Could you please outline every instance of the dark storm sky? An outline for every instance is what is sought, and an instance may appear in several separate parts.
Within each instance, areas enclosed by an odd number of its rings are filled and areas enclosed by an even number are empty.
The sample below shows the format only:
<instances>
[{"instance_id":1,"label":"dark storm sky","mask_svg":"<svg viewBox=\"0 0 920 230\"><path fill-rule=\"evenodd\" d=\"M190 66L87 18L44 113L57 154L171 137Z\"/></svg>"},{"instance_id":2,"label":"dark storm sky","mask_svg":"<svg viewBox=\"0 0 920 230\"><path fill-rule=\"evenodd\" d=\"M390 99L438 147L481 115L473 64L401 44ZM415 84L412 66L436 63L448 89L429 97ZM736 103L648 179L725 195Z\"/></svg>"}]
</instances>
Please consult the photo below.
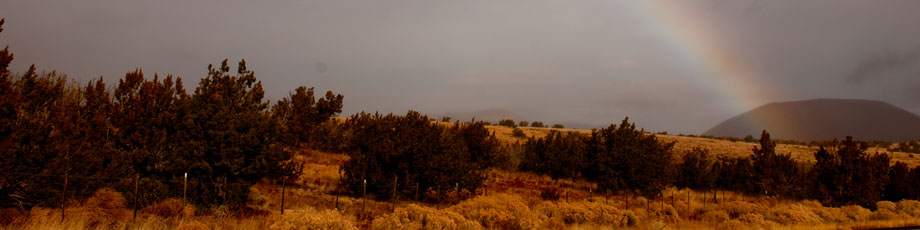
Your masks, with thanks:
<instances>
[{"instance_id":1,"label":"dark storm sky","mask_svg":"<svg viewBox=\"0 0 920 230\"><path fill-rule=\"evenodd\" d=\"M345 96L345 115L363 110L402 113L410 109L432 114L506 108L528 119L553 123L610 124L627 116L648 130L698 134L726 119L762 103L817 98L853 98L882 100L920 114L920 0L813 0L661 0L657 3L689 12L717 43L723 39L732 41L731 55L757 74L741 80L757 87L756 98L734 96L705 82L734 76L708 76L716 73L686 58L688 50L672 45L683 38L659 19L634 1L600 0L553 1L533 0L500 1L488 0L455 1L421 0L325 1L159 0L155 1L41 0L5 0L0 3L0 16L7 19L0 41L15 53L13 72L23 72L31 63L45 71L56 70L82 83L102 76L111 84L134 68L142 68L149 76L171 74L182 77L190 91L205 74L207 65L228 58L234 64L244 57L265 87L267 98L275 101L300 85L314 86L321 91L332 90Z\"/></svg>"}]
</instances>

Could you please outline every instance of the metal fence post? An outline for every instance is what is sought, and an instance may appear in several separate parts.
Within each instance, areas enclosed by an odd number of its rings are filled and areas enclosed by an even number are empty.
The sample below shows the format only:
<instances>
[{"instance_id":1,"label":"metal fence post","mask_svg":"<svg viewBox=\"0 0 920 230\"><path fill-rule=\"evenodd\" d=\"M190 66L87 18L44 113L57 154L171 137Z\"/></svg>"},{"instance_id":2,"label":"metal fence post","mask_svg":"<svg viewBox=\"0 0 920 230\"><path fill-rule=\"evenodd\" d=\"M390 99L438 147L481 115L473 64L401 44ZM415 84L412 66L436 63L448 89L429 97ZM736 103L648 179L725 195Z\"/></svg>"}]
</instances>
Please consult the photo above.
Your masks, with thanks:
<instances>
[{"instance_id":1,"label":"metal fence post","mask_svg":"<svg viewBox=\"0 0 920 230\"><path fill-rule=\"evenodd\" d=\"M363 180L362 193L362 201L363 199L362 205L362 210L361 208L362 215L365 211L366 203L367 202L366 195L366 179Z\"/></svg>"},{"instance_id":2,"label":"metal fence post","mask_svg":"<svg viewBox=\"0 0 920 230\"><path fill-rule=\"evenodd\" d=\"M185 207L187 203L187 182L188 172L184 173L183 182L183 199L182 209L184 210Z\"/></svg>"}]
</instances>

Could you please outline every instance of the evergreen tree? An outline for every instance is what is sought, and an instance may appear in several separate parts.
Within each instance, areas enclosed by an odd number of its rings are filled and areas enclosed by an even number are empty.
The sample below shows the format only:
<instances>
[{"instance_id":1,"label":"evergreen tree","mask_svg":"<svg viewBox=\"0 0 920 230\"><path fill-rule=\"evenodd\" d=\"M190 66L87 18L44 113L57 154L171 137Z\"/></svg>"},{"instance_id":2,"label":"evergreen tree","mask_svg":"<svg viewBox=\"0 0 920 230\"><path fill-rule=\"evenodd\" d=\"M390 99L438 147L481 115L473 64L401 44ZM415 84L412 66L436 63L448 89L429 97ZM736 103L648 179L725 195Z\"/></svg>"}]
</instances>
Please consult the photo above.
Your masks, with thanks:
<instances>
[{"instance_id":1,"label":"evergreen tree","mask_svg":"<svg viewBox=\"0 0 920 230\"><path fill-rule=\"evenodd\" d=\"M888 180L889 182L884 191L883 196L885 200L896 202L905 199L910 199L916 196L916 187L920 181L916 181L911 178L911 170L904 162L896 162L889 170Z\"/></svg>"},{"instance_id":2,"label":"evergreen tree","mask_svg":"<svg viewBox=\"0 0 920 230\"><path fill-rule=\"evenodd\" d=\"M295 89L295 93L291 94L288 98L284 98L278 101L272 108L272 115L281 121L282 134L286 145L293 147L303 147L309 144L311 137L317 134L314 129L322 123L328 120L332 116L341 112L343 99L341 94L336 95L329 91L326 92L325 96L317 99L314 96L314 87L307 88L302 86Z\"/></svg>"},{"instance_id":3,"label":"evergreen tree","mask_svg":"<svg viewBox=\"0 0 920 230\"><path fill-rule=\"evenodd\" d=\"M760 140L760 148L754 147L752 156L751 156L754 175L755 175L755 192L765 195L775 195L791 197L800 196L804 193L802 188L804 180L803 173L804 172L790 154L779 154L775 153L775 142L771 141L769 133L763 130Z\"/></svg>"},{"instance_id":4,"label":"evergreen tree","mask_svg":"<svg viewBox=\"0 0 920 230\"><path fill-rule=\"evenodd\" d=\"M594 160L585 173L586 178L597 182L599 189L610 191L617 191L636 192L647 197L657 196L670 182L672 174L672 154L671 149L675 143L660 143L654 135L647 134L642 130L636 130L635 124L629 123L627 118L621 122L620 127L613 124L606 128L599 130L594 130L586 142L587 158Z\"/></svg>"},{"instance_id":5,"label":"evergreen tree","mask_svg":"<svg viewBox=\"0 0 920 230\"><path fill-rule=\"evenodd\" d=\"M866 143L853 141L851 136L841 143L835 142L830 146L822 146L815 154L816 163L814 168L816 177L814 197L826 205L834 206L851 205L859 205L870 208L874 208L876 204L882 197L883 188L888 184L890 159L887 154L880 154L870 155L865 152L868 147Z\"/></svg>"},{"instance_id":6,"label":"evergreen tree","mask_svg":"<svg viewBox=\"0 0 920 230\"><path fill-rule=\"evenodd\" d=\"M267 109L269 103L262 101L264 93L260 82L256 80L254 73L246 68L245 59L238 64L237 76L229 74L230 67L225 59L219 68L209 67L208 76L202 79L189 101L188 113L183 123L184 149L184 166L192 177L189 182L192 189L190 197L198 203L209 205L226 205L232 208L241 207L247 199L249 187L262 177L276 178L292 175L298 171L298 167L286 160L291 159L291 154L283 152L279 140L280 122L273 118Z\"/></svg>"},{"instance_id":7,"label":"evergreen tree","mask_svg":"<svg viewBox=\"0 0 920 230\"><path fill-rule=\"evenodd\" d=\"M580 134L572 132L568 133L564 133L556 131L552 131L544 138L536 139L532 137L523 145L524 151L520 167L522 171L528 171L551 176L553 179L564 178L577 178L585 168L587 164L585 157L584 140Z\"/></svg>"},{"instance_id":8,"label":"evergreen tree","mask_svg":"<svg viewBox=\"0 0 920 230\"><path fill-rule=\"evenodd\" d=\"M696 190L708 190L713 188L716 179L718 170L713 166L715 165L709 154L709 150L696 147L683 156L683 162L677 164L677 172L675 176L675 185L679 188L690 188Z\"/></svg>"},{"instance_id":9,"label":"evergreen tree","mask_svg":"<svg viewBox=\"0 0 920 230\"><path fill-rule=\"evenodd\" d=\"M117 184L117 188L126 194L133 195L134 179L140 179L139 186L158 195L146 193L140 197L142 202L148 203L156 200L159 194L175 197L181 196L181 184L163 183L163 181L180 181L188 170L184 139L188 136L183 130L185 121L189 112L189 97L184 89L181 78L167 77L161 80L156 74L152 80L146 80L140 69L125 74L114 91L114 102L111 114L113 126L113 135L119 136L115 143L118 154L110 167L121 167L123 181Z\"/></svg>"},{"instance_id":10,"label":"evergreen tree","mask_svg":"<svg viewBox=\"0 0 920 230\"><path fill-rule=\"evenodd\" d=\"M485 170L494 164L499 146L498 140L479 122L468 124L456 124L451 127L445 127L432 123L429 118L411 110L404 116L359 113L353 116L344 124L350 136L347 152L351 159L342 167L344 175L342 180L354 194L361 194L366 179L367 194L372 194L381 199L391 199L394 182L399 183L402 193L412 194L417 189L423 191L453 188L457 186L471 192L480 186L485 177Z\"/></svg>"}]
</instances>

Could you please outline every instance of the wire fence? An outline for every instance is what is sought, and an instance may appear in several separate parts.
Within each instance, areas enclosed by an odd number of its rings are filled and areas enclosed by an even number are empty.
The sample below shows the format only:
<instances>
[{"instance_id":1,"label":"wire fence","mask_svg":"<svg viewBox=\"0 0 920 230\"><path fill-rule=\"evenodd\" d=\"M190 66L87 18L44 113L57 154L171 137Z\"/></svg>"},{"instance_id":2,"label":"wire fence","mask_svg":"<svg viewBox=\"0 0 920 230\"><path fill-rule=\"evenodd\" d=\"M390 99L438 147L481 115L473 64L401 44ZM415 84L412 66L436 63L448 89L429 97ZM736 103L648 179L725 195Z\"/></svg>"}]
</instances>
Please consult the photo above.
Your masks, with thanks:
<instances>
[{"instance_id":1,"label":"wire fence","mask_svg":"<svg viewBox=\"0 0 920 230\"><path fill-rule=\"evenodd\" d=\"M193 177L186 173L181 178L167 179L159 179L136 176L127 178L118 178L91 176L18 173L18 175L46 178L45 183L55 183L57 189L51 189L50 193L56 193L57 198L52 198L57 204L48 206L60 209L62 222L66 217L67 206L74 206L80 199L89 197L98 189L111 185L113 181L117 181L116 189L124 194L127 208L132 209L135 221L139 209L170 198L181 199L183 211L186 205L195 203L195 199L188 195L199 194L203 179L210 179ZM346 185L336 185L334 190L322 193L335 197L331 200L320 201L332 203L328 207L340 210L340 196L347 196L355 198L348 209L358 214L359 219L368 218L369 208L381 208L380 203L375 201L381 194L388 193L384 201L390 203L383 206L390 212L395 211L397 204L405 202L422 202L430 204L439 209L449 204L461 201L469 198L497 193L515 192L513 187L498 187L480 186L472 191L463 187L461 183L453 183L453 186L431 186L425 191L420 183L398 183L398 179L388 185L368 185L366 181L362 182L360 193L353 191L348 192L341 190ZM650 206L653 199L642 199L626 194L613 195L609 193L596 192L592 188L582 192L581 188L569 187L561 191L552 199L562 202L595 201L611 205L616 205L626 209ZM670 203L673 208L675 202L695 203L718 202L716 193L691 194L690 189L676 193L672 191L655 198L656 202L664 204ZM282 178L279 182L281 191L278 213L284 215L292 187L305 188L305 184L291 183L291 178ZM253 186L253 182L222 182L219 186ZM368 201L374 201L374 205L368 208ZM370 195L368 191L376 191Z\"/></svg>"}]
</instances>

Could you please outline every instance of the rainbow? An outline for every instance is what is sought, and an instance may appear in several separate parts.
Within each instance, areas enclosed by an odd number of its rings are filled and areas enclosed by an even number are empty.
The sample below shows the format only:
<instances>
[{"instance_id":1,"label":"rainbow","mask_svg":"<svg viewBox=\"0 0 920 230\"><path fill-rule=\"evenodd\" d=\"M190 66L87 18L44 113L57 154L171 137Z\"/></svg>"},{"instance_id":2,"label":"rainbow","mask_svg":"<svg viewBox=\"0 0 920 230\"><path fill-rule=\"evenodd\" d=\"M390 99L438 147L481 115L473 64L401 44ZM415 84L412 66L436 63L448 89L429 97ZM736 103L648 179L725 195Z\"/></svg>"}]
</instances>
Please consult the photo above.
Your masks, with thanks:
<instances>
[{"instance_id":1,"label":"rainbow","mask_svg":"<svg viewBox=\"0 0 920 230\"><path fill-rule=\"evenodd\" d=\"M711 89L725 99L720 106L726 114L739 114L764 104L762 87L757 84L759 77L755 68L737 57L737 52L741 50L734 47L730 34L720 31L714 26L717 21L711 18L692 4L700 1L668 0L627 0L622 3L636 12L647 25L683 60L698 72L689 74L700 87Z\"/></svg>"}]
</instances>

